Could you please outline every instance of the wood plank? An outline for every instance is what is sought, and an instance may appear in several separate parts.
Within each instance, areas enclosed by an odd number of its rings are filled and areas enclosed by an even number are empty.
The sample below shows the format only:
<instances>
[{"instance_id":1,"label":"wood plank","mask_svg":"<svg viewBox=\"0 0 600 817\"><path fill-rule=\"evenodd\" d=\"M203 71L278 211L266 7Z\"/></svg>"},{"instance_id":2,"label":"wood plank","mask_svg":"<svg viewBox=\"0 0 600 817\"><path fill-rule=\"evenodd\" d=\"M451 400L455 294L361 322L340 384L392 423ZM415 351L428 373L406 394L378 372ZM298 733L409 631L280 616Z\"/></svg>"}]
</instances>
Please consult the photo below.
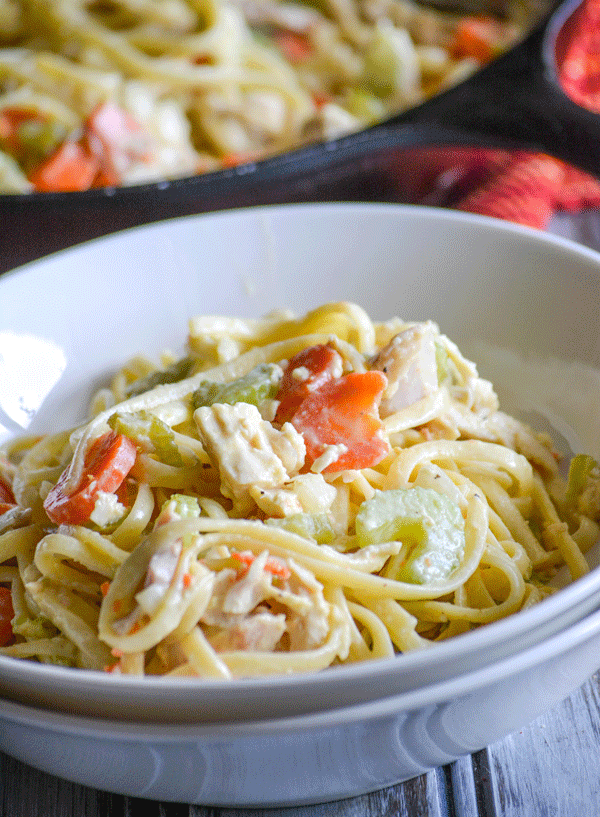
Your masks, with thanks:
<instances>
[{"instance_id":1,"label":"wood plank","mask_svg":"<svg viewBox=\"0 0 600 817\"><path fill-rule=\"evenodd\" d=\"M83 817L103 817L122 814L118 796L76 785L31 768L8 756L0 753L0 817Z\"/></svg>"},{"instance_id":2,"label":"wood plank","mask_svg":"<svg viewBox=\"0 0 600 817\"><path fill-rule=\"evenodd\" d=\"M282 809L224 809L173 803L162 803L101 792L62 780L27 766L0 753L0 817L131 817L272 817L276 813L278 817L415 817L450 817L447 808L446 782L443 770L438 770L402 784L363 796L326 804ZM469 812L458 817L472 817Z\"/></svg>"},{"instance_id":3,"label":"wood plank","mask_svg":"<svg viewBox=\"0 0 600 817\"><path fill-rule=\"evenodd\" d=\"M331 803L282 809L276 809L277 817L416 817L449 817L446 807L445 784L442 770L431 772L404 783L362 796ZM276 813L271 809L236 810L222 809L214 817L272 817ZM205 817L192 811L189 817Z\"/></svg>"},{"instance_id":4,"label":"wood plank","mask_svg":"<svg viewBox=\"0 0 600 817\"><path fill-rule=\"evenodd\" d=\"M488 748L490 785L496 806L496 812L503 817L547 817L551 815L567 815L571 817L596 817L600 812L600 682L597 675L559 705L524 728Z\"/></svg>"},{"instance_id":5,"label":"wood plank","mask_svg":"<svg viewBox=\"0 0 600 817\"><path fill-rule=\"evenodd\" d=\"M452 817L479 817L476 778L475 780L474 758L470 757L463 757L443 769L448 779L448 790L452 800L448 810ZM485 813L485 817L494 817L493 812Z\"/></svg>"}]
</instances>

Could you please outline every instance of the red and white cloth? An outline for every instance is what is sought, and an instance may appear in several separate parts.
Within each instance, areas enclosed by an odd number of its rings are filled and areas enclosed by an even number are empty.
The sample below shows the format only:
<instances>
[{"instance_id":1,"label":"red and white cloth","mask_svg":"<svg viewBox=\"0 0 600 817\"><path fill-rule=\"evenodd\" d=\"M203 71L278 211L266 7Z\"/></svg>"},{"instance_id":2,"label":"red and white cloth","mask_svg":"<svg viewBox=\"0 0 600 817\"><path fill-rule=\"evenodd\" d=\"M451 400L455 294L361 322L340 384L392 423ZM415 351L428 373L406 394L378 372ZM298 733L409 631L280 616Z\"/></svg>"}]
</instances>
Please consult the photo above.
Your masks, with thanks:
<instances>
[{"instance_id":1,"label":"red and white cloth","mask_svg":"<svg viewBox=\"0 0 600 817\"><path fill-rule=\"evenodd\" d=\"M546 229L554 215L562 213L575 213L597 209L600 218L600 180L595 178L549 155L496 150L462 149L428 149L418 152L405 169L408 181L410 200L452 207L462 210L505 219L535 228ZM557 43L557 59L559 66L559 78L564 91L578 104L600 114L600 0L586 0L563 27Z\"/></svg>"}]
</instances>

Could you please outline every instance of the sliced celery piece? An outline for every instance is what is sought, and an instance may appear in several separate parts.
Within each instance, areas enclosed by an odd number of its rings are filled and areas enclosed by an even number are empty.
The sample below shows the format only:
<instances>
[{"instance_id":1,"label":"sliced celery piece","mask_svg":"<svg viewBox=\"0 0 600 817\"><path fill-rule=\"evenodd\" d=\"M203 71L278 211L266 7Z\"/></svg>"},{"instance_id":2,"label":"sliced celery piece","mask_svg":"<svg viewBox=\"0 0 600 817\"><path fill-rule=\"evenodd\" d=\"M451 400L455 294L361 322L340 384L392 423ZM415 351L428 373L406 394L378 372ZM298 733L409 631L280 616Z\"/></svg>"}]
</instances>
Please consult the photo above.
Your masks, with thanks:
<instances>
[{"instance_id":1,"label":"sliced celery piece","mask_svg":"<svg viewBox=\"0 0 600 817\"><path fill-rule=\"evenodd\" d=\"M136 396L152 389L159 385L178 382L184 379L189 375L194 363L194 359L190 357L184 357L164 369L158 370L147 375L132 382L126 390L126 396L131 397Z\"/></svg>"},{"instance_id":2,"label":"sliced celery piece","mask_svg":"<svg viewBox=\"0 0 600 817\"><path fill-rule=\"evenodd\" d=\"M370 92L360 88L351 88L347 93L343 101L345 108L362 122L370 124L374 124L380 121L384 118L386 111L384 104L380 99Z\"/></svg>"},{"instance_id":3,"label":"sliced celery piece","mask_svg":"<svg viewBox=\"0 0 600 817\"><path fill-rule=\"evenodd\" d=\"M22 121L18 127L12 144L4 144L5 148L15 159L21 163L26 172L31 171L48 157L64 142L68 135L67 128L55 121L30 118Z\"/></svg>"},{"instance_id":4,"label":"sliced celery piece","mask_svg":"<svg viewBox=\"0 0 600 817\"><path fill-rule=\"evenodd\" d=\"M201 510L197 498L188 495L180 494L173 494L162 504L159 517L164 513L168 513L170 517L177 517L181 519L192 518L199 518L201 515Z\"/></svg>"},{"instance_id":5,"label":"sliced celery piece","mask_svg":"<svg viewBox=\"0 0 600 817\"><path fill-rule=\"evenodd\" d=\"M569 466L566 497L568 503L572 503L576 502L578 496L582 493L586 486L589 477L592 470L597 464L596 460L591 456L586 454L578 454L573 457Z\"/></svg>"},{"instance_id":6,"label":"sliced celery piece","mask_svg":"<svg viewBox=\"0 0 600 817\"><path fill-rule=\"evenodd\" d=\"M311 539L315 541L319 544L326 544L333 541L335 535L329 519L325 513L317 514L299 513L283 518L269 518L265 520L266 524L271 526L280 527L305 538Z\"/></svg>"},{"instance_id":7,"label":"sliced celery piece","mask_svg":"<svg viewBox=\"0 0 600 817\"><path fill-rule=\"evenodd\" d=\"M172 429L165 423L150 412L141 411L136 413L128 414L115 413L109 418L108 423L113 430L128 437L138 443L142 449L155 453L158 459L165 464L181 468L183 461L181 455L176 445Z\"/></svg>"},{"instance_id":8,"label":"sliced celery piece","mask_svg":"<svg viewBox=\"0 0 600 817\"><path fill-rule=\"evenodd\" d=\"M21 636L27 640L34 640L51 638L57 635L58 631L52 623L46 619L39 617L32 619L25 616L21 616L12 620L12 624L13 634Z\"/></svg>"},{"instance_id":9,"label":"sliced celery piece","mask_svg":"<svg viewBox=\"0 0 600 817\"><path fill-rule=\"evenodd\" d=\"M194 408L212 405L216 403L231 404L242 402L258 406L266 400L274 398L278 391L279 379L277 375L279 367L274 364L260 364L245 375L228 383L220 384L209 381L202 382L195 391L192 398Z\"/></svg>"},{"instance_id":10,"label":"sliced celery piece","mask_svg":"<svg viewBox=\"0 0 600 817\"><path fill-rule=\"evenodd\" d=\"M434 344L438 383L441 384L447 380L450 376L449 357L446 349L439 343L435 340Z\"/></svg>"},{"instance_id":11,"label":"sliced celery piece","mask_svg":"<svg viewBox=\"0 0 600 817\"><path fill-rule=\"evenodd\" d=\"M415 486L410 488L376 492L372 498L362 503L356 518L356 533L358 542L361 547L388 541L400 541L409 546L409 551L405 561L395 578L400 581L421 584L435 583L444 579L458 566L463 553L465 544L464 522L459 506L444 495L431 489Z\"/></svg>"}]
</instances>

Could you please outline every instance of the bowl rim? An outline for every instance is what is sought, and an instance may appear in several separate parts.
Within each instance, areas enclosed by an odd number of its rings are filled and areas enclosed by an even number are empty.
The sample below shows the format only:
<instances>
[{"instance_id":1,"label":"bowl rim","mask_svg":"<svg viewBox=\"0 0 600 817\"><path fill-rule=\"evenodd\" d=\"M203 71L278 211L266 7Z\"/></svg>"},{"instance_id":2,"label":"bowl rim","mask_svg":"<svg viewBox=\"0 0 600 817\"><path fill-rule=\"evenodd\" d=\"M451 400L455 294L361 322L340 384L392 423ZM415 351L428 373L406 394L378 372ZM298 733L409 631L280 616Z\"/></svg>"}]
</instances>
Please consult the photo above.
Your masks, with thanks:
<instances>
[{"instance_id":1,"label":"bowl rim","mask_svg":"<svg viewBox=\"0 0 600 817\"><path fill-rule=\"evenodd\" d=\"M126 241L132 236L168 231L178 224L192 223L199 220L203 222L245 219L274 214L286 218L299 214L302 218L313 213L338 215L347 212L354 218L361 212L367 215L391 214L401 218L410 218L412 214L420 219L478 226L484 230L516 236L534 243L551 246L581 257L596 264L600 276L600 251L586 245L574 239L548 232L541 229L491 216L439 206L401 202L344 200L334 201L271 203L260 203L255 205L225 208L214 211L181 214L127 227L86 239L76 244L59 249L0 272L0 285L14 276L24 274L69 255L86 254L98 244L108 247Z\"/></svg>"},{"instance_id":2,"label":"bowl rim","mask_svg":"<svg viewBox=\"0 0 600 817\"><path fill-rule=\"evenodd\" d=\"M222 721L188 724L150 723L143 721L124 721L78 715L32 706L12 701L0 700L0 719L27 726L32 726L81 736L116 738L129 742L158 739L167 743L216 737L225 740L246 736L311 729L330 728L396 716L400 713L420 709L474 694L486 686L495 684L557 658L562 654L600 635L600 607L586 617L542 642L513 654L487 666L429 686L344 707L259 721Z\"/></svg>"}]
</instances>

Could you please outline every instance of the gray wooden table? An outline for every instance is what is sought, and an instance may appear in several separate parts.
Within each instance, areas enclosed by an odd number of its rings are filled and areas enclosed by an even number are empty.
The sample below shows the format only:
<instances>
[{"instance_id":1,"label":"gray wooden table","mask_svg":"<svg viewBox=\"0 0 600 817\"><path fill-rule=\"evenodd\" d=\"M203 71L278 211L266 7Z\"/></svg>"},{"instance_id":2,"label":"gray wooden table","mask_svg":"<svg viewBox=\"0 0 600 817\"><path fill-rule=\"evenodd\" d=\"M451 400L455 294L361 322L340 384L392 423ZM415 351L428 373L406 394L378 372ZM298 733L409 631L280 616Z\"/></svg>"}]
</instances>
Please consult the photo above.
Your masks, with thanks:
<instances>
[{"instance_id":1,"label":"gray wooden table","mask_svg":"<svg viewBox=\"0 0 600 817\"><path fill-rule=\"evenodd\" d=\"M156 802L120 796L75 785L30 768L0 753L0 817L272 817L277 814L283 817L600 817L600 677L596 675L561 704L522 729L482 751L404 783L368 795L328 804L281 809L229 809Z\"/></svg>"}]
</instances>

